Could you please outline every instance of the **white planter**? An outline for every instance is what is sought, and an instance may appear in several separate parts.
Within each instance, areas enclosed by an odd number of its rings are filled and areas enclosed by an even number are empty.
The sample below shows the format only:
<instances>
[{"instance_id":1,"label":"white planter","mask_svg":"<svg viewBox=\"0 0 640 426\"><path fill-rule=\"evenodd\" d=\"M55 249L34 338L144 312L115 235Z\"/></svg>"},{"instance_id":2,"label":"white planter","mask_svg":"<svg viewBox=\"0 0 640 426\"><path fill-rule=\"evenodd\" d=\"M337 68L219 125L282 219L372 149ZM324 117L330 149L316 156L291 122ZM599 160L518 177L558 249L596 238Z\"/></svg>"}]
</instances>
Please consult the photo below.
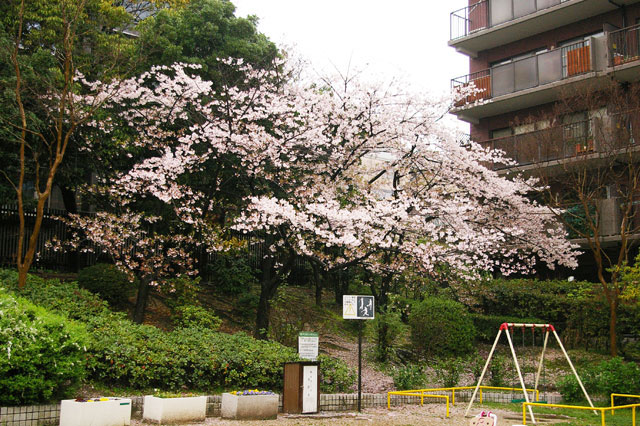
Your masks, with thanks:
<instances>
[{"instance_id":1,"label":"white planter","mask_svg":"<svg viewBox=\"0 0 640 426\"><path fill-rule=\"evenodd\" d=\"M276 419L278 410L279 398L278 394L272 395L235 395L228 393L223 393L222 397L221 414L221 418L244 420L269 419Z\"/></svg>"},{"instance_id":2,"label":"white planter","mask_svg":"<svg viewBox=\"0 0 640 426\"><path fill-rule=\"evenodd\" d=\"M131 417L131 399L125 398L109 398L105 401L79 402L72 400L61 400L60 422L60 426L125 426L130 425Z\"/></svg>"},{"instance_id":3,"label":"white planter","mask_svg":"<svg viewBox=\"0 0 640 426\"><path fill-rule=\"evenodd\" d=\"M207 396L168 398L161 398L148 395L144 397L143 416L144 420L156 423L174 423L198 421L204 421L206 416L206 408Z\"/></svg>"}]
</instances>

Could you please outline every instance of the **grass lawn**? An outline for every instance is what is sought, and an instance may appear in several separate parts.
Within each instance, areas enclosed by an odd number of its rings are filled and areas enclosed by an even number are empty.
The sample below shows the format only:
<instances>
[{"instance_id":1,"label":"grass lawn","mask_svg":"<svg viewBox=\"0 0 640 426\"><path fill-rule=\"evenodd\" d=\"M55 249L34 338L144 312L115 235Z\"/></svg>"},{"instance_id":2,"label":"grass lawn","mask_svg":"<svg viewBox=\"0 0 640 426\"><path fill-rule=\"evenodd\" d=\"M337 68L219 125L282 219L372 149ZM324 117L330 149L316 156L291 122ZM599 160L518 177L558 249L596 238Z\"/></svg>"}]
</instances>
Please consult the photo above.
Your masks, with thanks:
<instances>
[{"instance_id":1,"label":"grass lawn","mask_svg":"<svg viewBox=\"0 0 640 426\"><path fill-rule=\"evenodd\" d=\"M560 418L553 421L555 423L559 423L570 426L588 426L601 425L602 418L599 410L596 415L592 410L533 406L532 408L536 420L544 420L547 416ZM607 426L626 426L633 425L632 418L632 408L628 408L617 410L614 415L609 411L605 412L605 421ZM487 403L482 406L484 406L490 409L500 409L514 412L521 423L522 420L522 404L509 404ZM640 407L636 407L636 423L640 425ZM532 424L529 414L527 409L527 425ZM586 403L581 406L588 406ZM579 405L577 404L566 404L569 405Z\"/></svg>"}]
</instances>

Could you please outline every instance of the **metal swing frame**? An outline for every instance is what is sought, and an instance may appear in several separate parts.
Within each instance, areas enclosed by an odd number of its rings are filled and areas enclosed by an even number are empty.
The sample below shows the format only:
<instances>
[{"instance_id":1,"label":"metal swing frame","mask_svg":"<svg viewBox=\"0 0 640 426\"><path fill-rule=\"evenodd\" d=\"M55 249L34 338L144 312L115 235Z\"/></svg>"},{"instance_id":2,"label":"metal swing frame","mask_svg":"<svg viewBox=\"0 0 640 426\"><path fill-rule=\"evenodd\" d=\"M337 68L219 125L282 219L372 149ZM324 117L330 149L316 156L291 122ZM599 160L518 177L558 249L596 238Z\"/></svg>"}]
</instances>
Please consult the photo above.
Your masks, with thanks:
<instances>
[{"instance_id":1,"label":"metal swing frame","mask_svg":"<svg viewBox=\"0 0 640 426\"><path fill-rule=\"evenodd\" d=\"M505 332L513 358L514 363L517 371L525 401L530 404L528 392L526 390L523 376L519 365L511 336L509 330L511 328L538 328L544 330L545 334L543 346L537 371L535 378L535 384L534 389L538 390L539 381L542 370L544 359L550 333L552 332L584 394L592 409L594 406L576 370L553 325L549 324L509 323L503 323L500 327L497 335L492 347L477 384L475 388L464 416L467 416L472 406L485 375L501 335L504 330ZM537 423L530 405L528 407L532 423Z\"/></svg>"}]
</instances>

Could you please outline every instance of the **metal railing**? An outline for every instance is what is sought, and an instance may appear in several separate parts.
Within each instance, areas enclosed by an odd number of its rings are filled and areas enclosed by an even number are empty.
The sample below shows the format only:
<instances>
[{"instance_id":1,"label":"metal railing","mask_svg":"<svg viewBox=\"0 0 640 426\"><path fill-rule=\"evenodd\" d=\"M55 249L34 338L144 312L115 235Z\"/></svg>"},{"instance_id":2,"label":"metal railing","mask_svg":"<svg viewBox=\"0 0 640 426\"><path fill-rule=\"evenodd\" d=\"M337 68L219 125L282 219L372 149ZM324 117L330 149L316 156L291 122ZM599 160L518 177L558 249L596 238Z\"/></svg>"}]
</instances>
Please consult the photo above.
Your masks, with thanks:
<instances>
[{"instance_id":1,"label":"metal railing","mask_svg":"<svg viewBox=\"0 0 640 426\"><path fill-rule=\"evenodd\" d=\"M640 406L640 404L633 404L611 407L602 407L576 406L559 404L524 402L522 405L523 425L526 425L526 407L542 407L571 409L593 411L597 414L598 411L601 418L601 426L606 426L606 420L605 416L606 412L611 412L613 415L614 409L621 409L632 408L632 426L636 426L636 408Z\"/></svg>"},{"instance_id":2,"label":"metal railing","mask_svg":"<svg viewBox=\"0 0 640 426\"><path fill-rule=\"evenodd\" d=\"M477 386L459 386L455 387L448 387L421 389L387 392L387 408L391 408L391 395L408 396L421 397L421 406L424 402L424 398L439 398L446 399L447 409L447 417L449 417L449 404L451 401L451 405L455 406L456 391L466 391L475 389ZM479 386L479 403L483 403L483 390L495 390L514 391L523 392L522 388L514 387L483 386ZM531 393L531 399L535 401L539 401L540 391L537 389L526 388L526 393ZM433 392L450 392L450 395L433 394Z\"/></svg>"},{"instance_id":3,"label":"metal railing","mask_svg":"<svg viewBox=\"0 0 640 426\"><path fill-rule=\"evenodd\" d=\"M516 167L543 162L580 157L595 153L613 154L626 148L635 147L640 141L640 110L634 110L625 113L579 121L562 125L520 134L493 139L478 143L483 147L493 149L499 149L505 152L506 156L516 161ZM513 167L495 163L491 168L498 170Z\"/></svg>"},{"instance_id":4,"label":"metal railing","mask_svg":"<svg viewBox=\"0 0 640 426\"><path fill-rule=\"evenodd\" d=\"M451 83L454 93L459 92L473 83L478 90L478 95L464 98L455 103L458 107L468 104L480 99L488 99L536 87L593 71L592 53L590 40L585 40L552 50L491 67L491 68L452 79Z\"/></svg>"},{"instance_id":5,"label":"metal railing","mask_svg":"<svg viewBox=\"0 0 640 426\"><path fill-rule=\"evenodd\" d=\"M471 34L476 31L485 29L517 19L560 4L569 0L483 0L474 4L455 11L450 14L450 40L455 40Z\"/></svg>"},{"instance_id":6,"label":"metal railing","mask_svg":"<svg viewBox=\"0 0 640 426\"><path fill-rule=\"evenodd\" d=\"M468 35L476 31L488 28L489 26L489 7L488 9L489 1L487 0L483 0L474 4L450 13L450 40L454 40Z\"/></svg>"},{"instance_id":7,"label":"metal railing","mask_svg":"<svg viewBox=\"0 0 640 426\"><path fill-rule=\"evenodd\" d=\"M390 408L391 402L391 395L411 396L420 397L420 406L424 405L424 398L428 398L445 399L446 405L446 417L449 418L450 416L450 397L447 395L440 395L428 394L421 390L415 391L393 391L387 393L387 407Z\"/></svg>"},{"instance_id":8,"label":"metal railing","mask_svg":"<svg viewBox=\"0 0 640 426\"><path fill-rule=\"evenodd\" d=\"M640 24L608 33L609 61L609 66L617 66L640 59Z\"/></svg>"},{"instance_id":9,"label":"metal railing","mask_svg":"<svg viewBox=\"0 0 640 426\"><path fill-rule=\"evenodd\" d=\"M610 395L611 403L611 408L615 408L614 399L614 397L620 397L629 398L640 399L640 395L630 394L613 393ZM612 415L615 414L615 410L611 410Z\"/></svg>"}]
</instances>

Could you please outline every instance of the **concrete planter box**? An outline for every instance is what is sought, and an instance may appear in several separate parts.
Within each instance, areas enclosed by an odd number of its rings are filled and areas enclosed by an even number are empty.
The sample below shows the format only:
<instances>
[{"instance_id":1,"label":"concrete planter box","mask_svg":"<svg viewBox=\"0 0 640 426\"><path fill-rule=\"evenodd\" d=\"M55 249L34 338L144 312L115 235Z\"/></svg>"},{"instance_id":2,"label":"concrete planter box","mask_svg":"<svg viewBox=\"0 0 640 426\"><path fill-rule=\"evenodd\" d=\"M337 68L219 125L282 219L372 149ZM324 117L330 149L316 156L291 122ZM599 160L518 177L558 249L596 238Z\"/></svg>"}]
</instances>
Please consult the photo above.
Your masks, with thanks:
<instances>
[{"instance_id":1,"label":"concrete planter box","mask_svg":"<svg viewBox=\"0 0 640 426\"><path fill-rule=\"evenodd\" d=\"M221 407L221 417L228 419L248 420L277 419L279 400L279 395L235 395L228 393L223 393Z\"/></svg>"},{"instance_id":2,"label":"concrete planter box","mask_svg":"<svg viewBox=\"0 0 640 426\"><path fill-rule=\"evenodd\" d=\"M144 397L143 416L143 420L161 424L168 423L195 422L201 422L205 420L207 396L168 398L161 398L148 395Z\"/></svg>"},{"instance_id":3,"label":"concrete planter box","mask_svg":"<svg viewBox=\"0 0 640 426\"><path fill-rule=\"evenodd\" d=\"M130 425L131 417L131 399L123 398L109 398L105 401L78 402L75 400L61 400L60 426L84 426L88 425L97 426L125 426Z\"/></svg>"}]
</instances>

